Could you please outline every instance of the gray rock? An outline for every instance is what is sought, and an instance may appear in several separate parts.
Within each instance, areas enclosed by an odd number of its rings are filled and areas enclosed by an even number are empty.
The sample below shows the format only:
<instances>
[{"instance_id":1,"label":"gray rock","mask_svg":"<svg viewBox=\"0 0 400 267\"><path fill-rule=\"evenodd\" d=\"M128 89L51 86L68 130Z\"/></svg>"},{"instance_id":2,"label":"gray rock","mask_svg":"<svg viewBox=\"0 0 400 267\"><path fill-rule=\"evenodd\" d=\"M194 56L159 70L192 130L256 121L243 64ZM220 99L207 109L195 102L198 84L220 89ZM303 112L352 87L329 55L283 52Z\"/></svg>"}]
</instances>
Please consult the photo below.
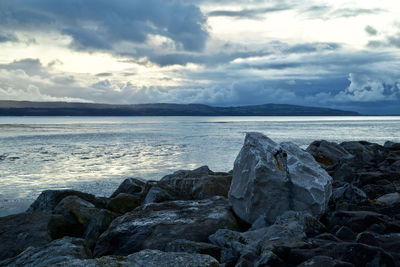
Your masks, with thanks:
<instances>
[{"instance_id":1,"label":"gray rock","mask_svg":"<svg viewBox=\"0 0 400 267\"><path fill-rule=\"evenodd\" d=\"M340 239L346 241L354 241L356 237L355 233L348 227L347 226L343 226L338 229L338 231L334 234Z\"/></svg>"},{"instance_id":2,"label":"gray rock","mask_svg":"<svg viewBox=\"0 0 400 267\"><path fill-rule=\"evenodd\" d=\"M212 244L208 243L200 242L196 242L184 239L178 239L168 243L165 248L166 253L167 252L182 252L198 254L204 254L209 255L216 259L220 259L221 257L221 248Z\"/></svg>"},{"instance_id":3,"label":"gray rock","mask_svg":"<svg viewBox=\"0 0 400 267\"><path fill-rule=\"evenodd\" d=\"M277 144L261 133L247 133L244 144L234 164L233 177L229 193L229 199L235 213L243 220L251 224L262 215L265 215L269 223L273 223L278 216L289 210L303 211L308 212L314 216L320 216L326 209L331 193L332 188L331 183L332 179L319 165L310 154L304 151L292 143L288 142Z\"/></svg>"},{"instance_id":4,"label":"gray rock","mask_svg":"<svg viewBox=\"0 0 400 267\"><path fill-rule=\"evenodd\" d=\"M389 148L393 149L400 150L400 143L396 143L391 141L387 141L384 143L384 147L387 148Z\"/></svg>"},{"instance_id":5,"label":"gray rock","mask_svg":"<svg viewBox=\"0 0 400 267\"><path fill-rule=\"evenodd\" d=\"M347 183L345 185L340 187L333 190L331 200L334 204L337 209L340 207L349 203L354 204L359 204L367 201L368 199L366 193L357 187Z\"/></svg>"},{"instance_id":6,"label":"gray rock","mask_svg":"<svg viewBox=\"0 0 400 267\"><path fill-rule=\"evenodd\" d=\"M177 200L179 199L178 195L173 188L167 185L162 186L158 185L158 183L153 184L155 185L151 185L147 193L143 203L145 204L154 203Z\"/></svg>"},{"instance_id":7,"label":"gray rock","mask_svg":"<svg viewBox=\"0 0 400 267\"><path fill-rule=\"evenodd\" d=\"M63 262L74 259L84 259L91 258L91 251L87 248L84 240L70 237L65 237L65 238L56 240L42 247L29 247L16 257L0 262L0 266L7 266L11 267L24 266L29 267L46 266Z\"/></svg>"},{"instance_id":8,"label":"gray rock","mask_svg":"<svg viewBox=\"0 0 400 267\"><path fill-rule=\"evenodd\" d=\"M220 262L223 263L233 264L239 259L242 254L249 253L256 253L256 245L253 247L249 246L253 241L244 237L242 233L234 231L227 229L219 229L217 232L209 236L209 241L215 245L221 248L221 253Z\"/></svg>"},{"instance_id":9,"label":"gray rock","mask_svg":"<svg viewBox=\"0 0 400 267\"><path fill-rule=\"evenodd\" d=\"M300 267L354 267L354 265L350 263L337 260L327 256L316 256L306 261L299 265L297 266Z\"/></svg>"},{"instance_id":10,"label":"gray rock","mask_svg":"<svg viewBox=\"0 0 400 267\"><path fill-rule=\"evenodd\" d=\"M91 194L81 192L72 190L47 190L43 191L30 207L27 211L29 212L38 211L42 211L51 212L57 205L61 200L68 196L76 196L84 200L93 204L99 208L105 208L106 202L106 198L98 198Z\"/></svg>"},{"instance_id":11,"label":"gray rock","mask_svg":"<svg viewBox=\"0 0 400 267\"><path fill-rule=\"evenodd\" d=\"M378 201L383 203L387 205L392 205L398 203L400 203L400 193L396 192L394 193L386 194L376 199Z\"/></svg>"},{"instance_id":12,"label":"gray rock","mask_svg":"<svg viewBox=\"0 0 400 267\"><path fill-rule=\"evenodd\" d=\"M102 209L97 213L92 216L84 234L83 233L83 237L87 242L89 248L93 249L98 238L108 227L111 223L117 216L118 215L110 211Z\"/></svg>"},{"instance_id":13,"label":"gray rock","mask_svg":"<svg viewBox=\"0 0 400 267\"><path fill-rule=\"evenodd\" d=\"M159 202L173 200L193 200L206 199L215 196L222 196L227 197L232 178L232 175L228 173L218 172L212 172L207 166L203 166L192 171L186 170L181 170L166 176L157 182L150 182L146 185L149 189L144 202L147 203Z\"/></svg>"},{"instance_id":14,"label":"gray rock","mask_svg":"<svg viewBox=\"0 0 400 267\"><path fill-rule=\"evenodd\" d=\"M216 267L220 266L217 260L208 255L185 253L164 252L157 250L143 250L125 257L123 256L107 256L95 259L85 260L72 260L50 266L56 267L57 266L94 267L112 267L116 266L125 267L197 267Z\"/></svg>"},{"instance_id":15,"label":"gray rock","mask_svg":"<svg viewBox=\"0 0 400 267\"><path fill-rule=\"evenodd\" d=\"M230 264L238 260L241 265L253 263L253 265L260 260L263 254L271 252L275 254L281 252L282 248L303 247L306 245L304 241L306 237L305 228L310 227L308 217L309 216L292 211L285 214L277 219L276 223L267 227L251 231L241 233L225 229L221 229L209 237L210 242L220 247L221 249L221 262Z\"/></svg>"},{"instance_id":16,"label":"gray rock","mask_svg":"<svg viewBox=\"0 0 400 267\"><path fill-rule=\"evenodd\" d=\"M302 233L295 239L299 240L303 238L303 233L305 233L308 237L315 236L323 232L326 232L326 228L321 222L311 215L303 212L287 211L282 215L277 217L275 224L284 226L289 229L292 225L294 226L298 225L300 228Z\"/></svg>"},{"instance_id":17,"label":"gray rock","mask_svg":"<svg viewBox=\"0 0 400 267\"><path fill-rule=\"evenodd\" d=\"M227 199L222 197L215 197L207 200L191 201L176 201L148 204L137 208L133 211L119 217L113 221L107 230L100 236L95 248L94 252L96 256L111 255L126 255L144 249L157 249L164 250L166 245L170 242L177 239L185 239L198 242L205 242L210 234L214 233L221 228L239 229L236 220L230 209Z\"/></svg>"},{"instance_id":18,"label":"gray rock","mask_svg":"<svg viewBox=\"0 0 400 267\"><path fill-rule=\"evenodd\" d=\"M120 185L117 189L111 196L110 198L115 198L118 194L123 193L130 194L135 196L139 198L142 198L142 194L143 192L147 181L141 178L126 178Z\"/></svg>"},{"instance_id":19,"label":"gray rock","mask_svg":"<svg viewBox=\"0 0 400 267\"><path fill-rule=\"evenodd\" d=\"M35 212L31 213L23 213L4 217L0 217L0 260L16 256L24 250L31 246L41 246L50 242L51 238L48 232L47 227L50 217L49 213L39 212Z\"/></svg>"},{"instance_id":20,"label":"gray rock","mask_svg":"<svg viewBox=\"0 0 400 267\"><path fill-rule=\"evenodd\" d=\"M337 163L342 159L347 159L353 157L348 151L338 144L334 142L330 142L323 140L320 141L315 141L309 145L309 147L305 151L309 152L320 165L325 168L333 165Z\"/></svg>"},{"instance_id":21,"label":"gray rock","mask_svg":"<svg viewBox=\"0 0 400 267\"><path fill-rule=\"evenodd\" d=\"M377 159L379 156L384 154L384 147L377 144L367 142L363 141L350 141L348 142L344 142L340 144L340 146L362 161L367 163Z\"/></svg>"},{"instance_id":22,"label":"gray rock","mask_svg":"<svg viewBox=\"0 0 400 267\"><path fill-rule=\"evenodd\" d=\"M50 219L48 227L50 234L53 239L57 239L66 236L82 237L90 221L92 216L100 211L91 203L82 199L75 195L69 195L60 201L54 209L53 214Z\"/></svg>"},{"instance_id":23,"label":"gray rock","mask_svg":"<svg viewBox=\"0 0 400 267\"><path fill-rule=\"evenodd\" d=\"M132 210L141 205L142 203L141 199L138 196L130 194L124 193L119 193L118 195L110 199L106 207L110 210L117 213L123 214Z\"/></svg>"},{"instance_id":24,"label":"gray rock","mask_svg":"<svg viewBox=\"0 0 400 267\"><path fill-rule=\"evenodd\" d=\"M368 232L361 232L363 233L359 233L356 238L356 242L359 243L365 244L370 246L374 246L378 247L379 246L379 242L378 241L372 233Z\"/></svg>"}]
</instances>

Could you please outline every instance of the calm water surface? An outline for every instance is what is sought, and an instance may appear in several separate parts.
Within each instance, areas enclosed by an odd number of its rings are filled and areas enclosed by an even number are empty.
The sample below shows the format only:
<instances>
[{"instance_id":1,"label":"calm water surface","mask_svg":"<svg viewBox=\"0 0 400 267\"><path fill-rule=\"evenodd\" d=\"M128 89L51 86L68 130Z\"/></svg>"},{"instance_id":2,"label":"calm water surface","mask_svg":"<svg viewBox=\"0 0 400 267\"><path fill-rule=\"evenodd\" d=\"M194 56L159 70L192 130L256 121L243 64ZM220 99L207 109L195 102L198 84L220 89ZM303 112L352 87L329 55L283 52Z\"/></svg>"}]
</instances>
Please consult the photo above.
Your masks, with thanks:
<instances>
[{"instance_id":1,"label":"calm water surface","mask_svg":"<svg viewBox=\"0 0 400 267\"><path fill-rule=\"evenodd\" d=\"M228 171L232 169L234 160L243 143L245 133L251 131L260 131L277 142L292 141L305 149L312 141L322 139L338 142L353 140L364 140L381 144L388 140L400 142L400 117L0 117L0 212L12 202L30 201L36 198L41 191L48 189L61 189L70 188L103 196L109 196L126 177L139 177L158 180L163 176L179 169L191 169L207 164L213 171Z\"/></svg>"}]
</instances>

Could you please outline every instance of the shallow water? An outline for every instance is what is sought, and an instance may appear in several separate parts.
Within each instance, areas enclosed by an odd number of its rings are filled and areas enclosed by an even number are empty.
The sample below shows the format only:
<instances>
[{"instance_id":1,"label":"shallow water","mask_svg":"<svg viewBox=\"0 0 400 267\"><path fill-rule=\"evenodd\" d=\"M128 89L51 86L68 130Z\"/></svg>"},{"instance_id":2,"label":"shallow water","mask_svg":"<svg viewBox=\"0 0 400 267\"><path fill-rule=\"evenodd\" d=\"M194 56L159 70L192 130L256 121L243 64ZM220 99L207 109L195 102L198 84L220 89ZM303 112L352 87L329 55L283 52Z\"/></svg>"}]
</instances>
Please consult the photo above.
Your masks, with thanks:
<instances>
[{"instance_id":1,"label":"shallow water","mask_svg":"<svg viewBox=\"0 0 400 267\"><path fill-rule=\"evenodd\" d=\"M163 176L179 169L191 169L207 164L213 171L228 171L232 169L234 160L242 145L246 132L255 131L262 132L277 142L291 141L305 148L313 141L323 139L338 142L353 140L364 140L381 144L388 140L400 142L400 117L0 117L0 211L12 203L19 207L18 202L28 202L36 198L41 191L48 189L61 189L70 188L103 196L109 196L126 177L140 177L158 180Z\"/></svg>"}]
</instances>

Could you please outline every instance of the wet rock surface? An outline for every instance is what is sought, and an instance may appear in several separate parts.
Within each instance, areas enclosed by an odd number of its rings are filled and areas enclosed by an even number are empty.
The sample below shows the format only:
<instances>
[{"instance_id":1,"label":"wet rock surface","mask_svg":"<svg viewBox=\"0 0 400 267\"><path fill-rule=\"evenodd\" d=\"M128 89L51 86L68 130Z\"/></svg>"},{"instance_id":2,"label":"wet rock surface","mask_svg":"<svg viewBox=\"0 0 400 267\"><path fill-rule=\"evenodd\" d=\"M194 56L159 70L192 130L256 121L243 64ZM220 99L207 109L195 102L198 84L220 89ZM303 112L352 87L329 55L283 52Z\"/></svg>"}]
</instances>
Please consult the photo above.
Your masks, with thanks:
<instances>
[{"instance_id":1,"label":"wet rock surface","mask_svg":"<svg viewBox=\"0 0 400 267\"><path fill-rule=\"evenodd\" d=\"M0 266L8 266L12 267L21 266L30 266L34 267L39 266L47 266L63 262L74 259L87 259L92 257L90 250L88 249L84 240L82 239L68 237L64 237L64 238L53 241L50 243L41 247L30 247L25 250L20 254L14 258L8 259L2 262L0 262Z\"/></svg>"},{"instance_id":2,"label":"wet rock surface","mask_svg":"<svg viewBox=\"0 0 400 267\"><path fill-rule=\"evenodd\" d=\"M4 217L0 217L0 260L16 256L17 255L30 246L39 246L44 245L50 242L51 238L48 232L47 227L50 217L49 213L39 212L34 213L23 213Z\"/></svg>"},{"instance_id":3,"label":"wet rock surface","mask_svg":"<svg viewBox=\"0 0 400 267\"><path fill-rule=\"evenodd\" d=\"M219 266L344 266L400 266L400 143L386 142L384 146L361 141L344 142L340 144L324 141L313 142L306 152L291 143L276 144L265 136L258 134L250 134L234 167L233 173L213 173L206 165L192 171L184 170L165 176L159 181L145 181L139 178L127 178L110 198L99 198L93 195L71 190L44 191L31 206L28 212L0 218L0 266ZM294 186L289 190L285 162ZM271 207L272 203L277 203L276 207ZM230 203L226 198L229 194Z\"/></svg>"},{"instance_id":4,"label":"wet rock surface","mask_svg":"<svg viewBox=\"0 0 400 267\"><path fill-rule=\"evenodd\" d=\"M126 255L144 249L157 249L164 250L167 244L176 239L185 239L198 242L202 242L207 241L208 236L221 228L239 229L236 220L231 211L226 198L218 196L210 199L194 201L172 201L160 203L153 203L142 206L114 220L106 231L99 238L94 250L95 256L114 255Z\"/></svg>"}]
</instances>

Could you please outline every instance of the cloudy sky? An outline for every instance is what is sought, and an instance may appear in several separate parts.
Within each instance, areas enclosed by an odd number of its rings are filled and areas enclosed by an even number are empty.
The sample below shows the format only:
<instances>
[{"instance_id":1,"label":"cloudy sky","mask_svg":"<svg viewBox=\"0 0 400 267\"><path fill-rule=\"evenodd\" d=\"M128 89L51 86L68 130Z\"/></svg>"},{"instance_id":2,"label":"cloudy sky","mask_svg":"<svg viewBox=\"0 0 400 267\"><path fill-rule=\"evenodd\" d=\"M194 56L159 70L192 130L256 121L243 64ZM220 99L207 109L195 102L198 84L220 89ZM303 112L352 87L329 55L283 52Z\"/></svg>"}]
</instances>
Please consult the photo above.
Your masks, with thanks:
<instances>
[{"instance_id":1,"label":"cloudy sky","mask_svg":"<svg viewBox=\"0 0 400 267\"><path fill-rule=\"evenodd\" d=\"M163 102L176 103L201 103L220 106L280 103L330 107L357 111L367 114L400 114L400 1L396 0L303 0L113 0L0 0L0 99L47 101L77 101L126 104Z\"/></svg>"}]
</instances>

